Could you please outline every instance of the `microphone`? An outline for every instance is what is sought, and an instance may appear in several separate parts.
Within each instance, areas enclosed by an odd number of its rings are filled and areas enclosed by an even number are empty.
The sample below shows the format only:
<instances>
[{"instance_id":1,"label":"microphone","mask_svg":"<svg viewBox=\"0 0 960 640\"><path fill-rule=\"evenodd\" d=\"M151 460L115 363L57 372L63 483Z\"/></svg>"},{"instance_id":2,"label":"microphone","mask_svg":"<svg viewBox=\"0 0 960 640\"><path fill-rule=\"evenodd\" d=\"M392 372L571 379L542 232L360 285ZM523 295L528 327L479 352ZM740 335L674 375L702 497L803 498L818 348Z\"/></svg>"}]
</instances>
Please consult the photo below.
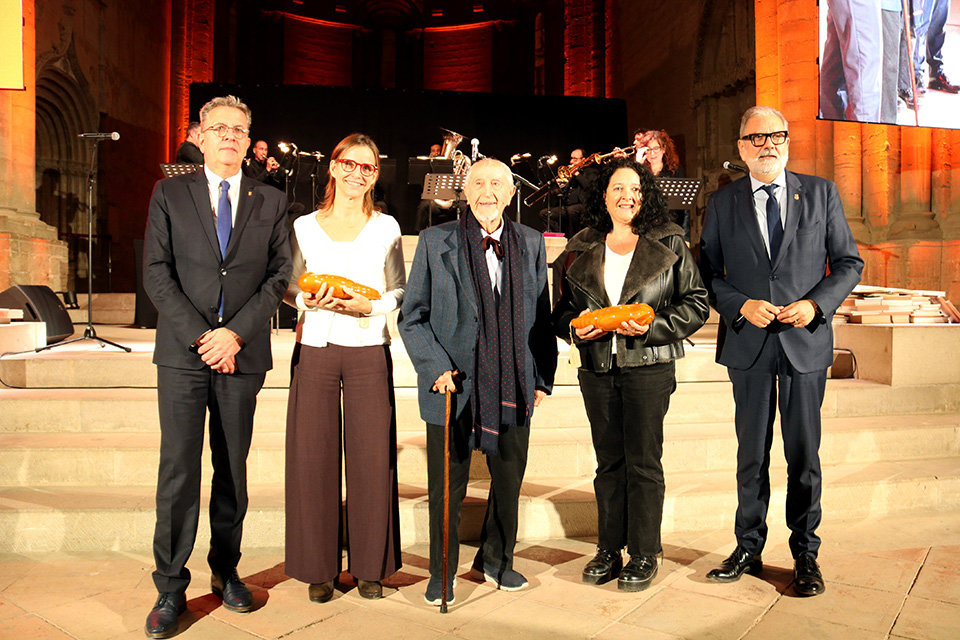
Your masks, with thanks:
<instances>
[{"instance_id":1,"label":"microphone","mask_svg":"<svg viewBox=\"0 0 960 640\"><path fill-rule=\"evenodd\" d=\"M749 172L747 168L740 165L735 164L725 160L722 164L723 168L730 171L734 171L746 173Z\"/></svg>"},{"instance_id":2,"label":"microphone","mask_svg":"<svg viewBox=\"0 0 960 640\"><path fill-rule=\"evenodd\" d=\"M515 165L523 159L531 157L531 153L524 153L522 154L515 154L510 158L510 162L511 166Z\"/></svg>"},{"instance_id":3,"label":"microphone","mask_svg":"<svg viewBox=\"0 0 960 640\"><path fill-rule=\"evenodd\" d=\"M117 131L106 133L99 132L89 133L80 133L77 137L82 139L101 140L111 140L115 141L120 139L120 135Z\"/></svg>"},{"instance_id":4,"label":"microphone","mask_svg":"<svg viewBox=\"0 0 960 640\"><path fill-rule=\"evenodd\" d=\"M479 154L478 148L479 144L479 140L476 138L471 139L471 162L474 163L477 161Z\"/></svg>"}]
</instances>

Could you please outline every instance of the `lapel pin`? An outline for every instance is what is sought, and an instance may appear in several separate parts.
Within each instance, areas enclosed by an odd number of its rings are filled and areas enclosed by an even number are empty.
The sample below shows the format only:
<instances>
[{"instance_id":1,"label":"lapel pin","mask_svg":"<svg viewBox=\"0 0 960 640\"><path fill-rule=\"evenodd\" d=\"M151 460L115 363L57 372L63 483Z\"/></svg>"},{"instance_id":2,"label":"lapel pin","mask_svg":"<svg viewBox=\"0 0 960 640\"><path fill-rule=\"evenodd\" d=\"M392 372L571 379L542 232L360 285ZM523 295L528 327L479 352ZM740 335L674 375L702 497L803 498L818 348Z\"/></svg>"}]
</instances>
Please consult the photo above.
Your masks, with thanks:
<instances>
[{"instance_id":1,"label":"lapel pin","mask_svg":"<svg viewBox=\"0 0 960 640\"><path fill-rule=\"evenodd\" d=\"M252 190L248 190L248 194L247 192L248 197L252 196Z\"/></svg>"},{"instance_id":2,"label":"lapel pin","mask_svg":"<svg viewBox=\"0 0 960 640\"><path fill-rule=\"evenodd\" d=\"M799 195L795 193L793 197L794 197L794 200L799 200Z\"/></svg>"}]
</instances>

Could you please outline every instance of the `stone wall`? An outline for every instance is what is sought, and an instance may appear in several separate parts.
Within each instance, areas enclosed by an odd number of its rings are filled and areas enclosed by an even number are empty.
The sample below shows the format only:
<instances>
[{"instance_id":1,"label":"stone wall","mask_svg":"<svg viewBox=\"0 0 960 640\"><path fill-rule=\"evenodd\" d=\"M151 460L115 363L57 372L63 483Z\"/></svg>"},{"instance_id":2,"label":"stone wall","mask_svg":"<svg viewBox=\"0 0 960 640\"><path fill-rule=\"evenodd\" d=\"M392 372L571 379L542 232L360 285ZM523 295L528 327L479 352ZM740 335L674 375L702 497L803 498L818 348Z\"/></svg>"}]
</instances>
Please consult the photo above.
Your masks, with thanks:
<instances>
[{"instance_id":1,"label":"stone wall","mask_svg":"<svg viewBox=\"0 0 960 640\"><path fill-rule=\"evenodd\" d=\"M56 291L64 289L67 262L65 245L58 241L56 229L42 222L36 210L34 185L35 172L34 107L36 92L33 80L35 52L35 7L32 0L25 0L22 4L24 16L24 37L25 91L0 91L0 291L16 284L44 284Z\"/></svg>"}]
</instances>

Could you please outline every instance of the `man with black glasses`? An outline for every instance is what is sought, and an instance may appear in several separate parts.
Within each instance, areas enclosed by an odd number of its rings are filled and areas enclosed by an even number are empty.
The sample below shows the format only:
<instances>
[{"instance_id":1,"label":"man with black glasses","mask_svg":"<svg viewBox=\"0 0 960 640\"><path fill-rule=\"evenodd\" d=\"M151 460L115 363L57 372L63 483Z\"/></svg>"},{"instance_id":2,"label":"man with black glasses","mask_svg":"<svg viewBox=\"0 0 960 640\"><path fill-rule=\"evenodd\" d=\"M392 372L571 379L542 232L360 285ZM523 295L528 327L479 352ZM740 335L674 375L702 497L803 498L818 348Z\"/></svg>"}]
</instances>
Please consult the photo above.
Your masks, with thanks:
<instances>
[{"instance_id":1,"label":"man with black glasses","mask_svg":"<svg viewBox=\"0 0 960 640\"><path fill-rule=\"evenodd\" d=\"M858 282L864 265L844 214L837 187L826 179L786 171L790 141L786 119L772 107L754 106L742 115L738 149L751 174L716 192L709 201L701 242L701 270L713 304L722 317L717 342L717 362L728 367L736 406L738 508L735 521L736 550L706 577L717 582L733 582L744 573L758 574L762 568L761 553L767 538L766 518L770 493L768 468L774 418L778 407L788 471L786 510L790 549L795 560L794 591L801 596L818 595L826 589L816 560L821 540L815 532L821 520L820 415L827 370L833 361L831 321L834 312Z\"/></svg>"},{"instance_id":2,"label":"man with black glasses","mask_svg":"<svg viewBox=\"0 0 960 640\"><path fill-rule=\"evenodd\" d=\"M144 626L149 638L168 638L178 631L178 616L186 609L185 592L191 577L185 565L193 550L200 513L201 458L206 414L209 409L209 435L213 472L210 494L210 548L207 559L212 573L211 588L229 611L246 612L253 608L252 595L237 574L243 521L247 508L246 459L251 443L256 397L272 364L269 323L285 291L292 270L286 214L287 200L282 192L241 175L241 164L249 144L250 109L235 96L213 98L200 111L203 168L195 173L158 181L150 203L144 246L144 287L159 312L153 361L158 369L157 389L161 438L153 551L156 565L153 577L159 596Z\"/></svg>"}]
</instances>

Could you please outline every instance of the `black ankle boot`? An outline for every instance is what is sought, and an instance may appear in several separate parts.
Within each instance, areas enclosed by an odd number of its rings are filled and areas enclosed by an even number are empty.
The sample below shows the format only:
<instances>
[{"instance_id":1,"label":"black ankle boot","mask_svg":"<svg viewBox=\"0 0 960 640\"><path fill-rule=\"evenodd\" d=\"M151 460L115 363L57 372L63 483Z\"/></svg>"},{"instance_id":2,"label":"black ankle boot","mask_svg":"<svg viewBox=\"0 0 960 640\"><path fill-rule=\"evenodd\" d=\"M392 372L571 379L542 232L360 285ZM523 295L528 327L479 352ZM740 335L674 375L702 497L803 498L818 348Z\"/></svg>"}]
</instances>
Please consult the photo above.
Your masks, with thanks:
<instances>
[{"instance_id":1,"label":"black ankle boot","mask_svg":"<svg viewBox=\"0 0 960 640\"><path fill-rule=\"evenodd\" d=\"M602 548L598 548L597 553L593 559L584 567L582 574L582 582L589 584L604 584L619 574L623 566L621 554L619 550L611 550Z\"/></svg>"}]
</instances>

